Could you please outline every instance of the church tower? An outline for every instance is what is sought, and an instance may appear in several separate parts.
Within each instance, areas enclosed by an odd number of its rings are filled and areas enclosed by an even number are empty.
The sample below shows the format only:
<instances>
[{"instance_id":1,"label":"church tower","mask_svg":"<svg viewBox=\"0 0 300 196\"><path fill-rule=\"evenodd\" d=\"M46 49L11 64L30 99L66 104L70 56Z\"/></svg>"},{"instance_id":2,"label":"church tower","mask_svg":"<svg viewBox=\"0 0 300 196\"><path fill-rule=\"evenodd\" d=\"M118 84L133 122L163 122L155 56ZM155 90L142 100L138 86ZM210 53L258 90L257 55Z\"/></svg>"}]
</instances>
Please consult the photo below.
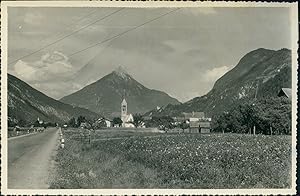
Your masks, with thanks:
<instances>
[{"instance_id":1,"label":"church tower","mask_svg":"<svg viewBox=\"0 0 300 196\"><path fill-rule=\"evenodd\" d=\"M121 104L121 119L123 122L124 123L125 123L127 116L127 103L125 99L126 98L124 98Z\"/></svg>"}]
</instances>

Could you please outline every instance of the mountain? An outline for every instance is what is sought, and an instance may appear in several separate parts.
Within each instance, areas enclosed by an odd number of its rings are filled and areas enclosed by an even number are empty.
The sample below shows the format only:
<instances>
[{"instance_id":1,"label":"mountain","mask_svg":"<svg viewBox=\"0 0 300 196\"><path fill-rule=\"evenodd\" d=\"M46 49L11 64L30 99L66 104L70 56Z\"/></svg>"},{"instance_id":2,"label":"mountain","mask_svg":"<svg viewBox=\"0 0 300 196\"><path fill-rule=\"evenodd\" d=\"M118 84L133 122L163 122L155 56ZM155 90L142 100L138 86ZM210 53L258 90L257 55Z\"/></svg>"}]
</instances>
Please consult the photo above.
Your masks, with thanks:
<instances>
[{"instance_id":1,"label":"mountain","mask_svg":"<svg viewBox=\"0 0 300 196\"><path fill-rule=\"evenodd\" d=\"M62 123L67 121L73 117L77 117L80 115L86 116L88 118L94 118L98 116L98 114L82 108L72 106L53 99L33 88L29 85L16 77L12 75L8 74L8 115L9 119L14 120L24 120L28 122L34 122L39 118L45 121Z\"/></svg>"},{"instance_id":2,"label":"mountain","mask_svg":"<svg viewBox=\"0 0 300 196\"><path fill-rule=\"evenodd\" d=\"M120 67L115 70L114 71L95 82L74 93L64 97L60 101L65 103L85 108L100 114L111 117L115 116L119 116L120 112L120 105L124 96L128 104L128 111L131 113L143 113L152 109L170 104L179 104L180 102L174 98L171 97L167 94L161 91L150 89L147 88L138 82L121 67Z\"/></svg>"},{"instance_id":3,"label":"mountain","mask_svg":"<svg viewBox=\"0 0 300 196\"><path fill-rule=\"evenodd\" d=\"M245 55L234 68L217 80L212 89L205 96L197 97L185 103L174 106L169 105L159 110L154 110L147 113L144 115L155 115L160 116L164 115L181 116L182 112L203 111L208 116L213 116L213 115L227 110L238 102L258 98L276 96L281 88L291 88L291 51L287 49L282 49L277 51L260 48Z\"/></svg>"}]
</instances>

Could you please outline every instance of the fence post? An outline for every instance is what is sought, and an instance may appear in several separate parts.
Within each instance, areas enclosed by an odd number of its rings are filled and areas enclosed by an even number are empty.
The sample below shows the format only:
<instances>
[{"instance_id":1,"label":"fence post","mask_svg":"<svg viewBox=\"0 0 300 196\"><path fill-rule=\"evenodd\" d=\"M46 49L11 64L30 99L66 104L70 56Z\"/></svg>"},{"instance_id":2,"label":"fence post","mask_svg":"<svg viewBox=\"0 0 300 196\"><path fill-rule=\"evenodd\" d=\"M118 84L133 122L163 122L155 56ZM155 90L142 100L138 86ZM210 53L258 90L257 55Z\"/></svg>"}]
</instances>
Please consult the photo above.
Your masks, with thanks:
<instances>
[{"instance_id":1,"label":"fence post","mask_svg":"<svg viewBox=\"0 0 300 196\"><path fill-rule=\"evenodd\" d=\"M64 139L62 137L61 142L61 148L64 149Z\"/></svg>"},{"instance_id":2,"label":"fence post","mask_svg":"<svg viewBox=\"0 0 300 196\"><path fill-rule=\"evenodd\" d=\"M63 136L62 130L60 126L59 130L60 134L61 146L61 148L64 149L65 143Z\"/></svg>"},{"instance_id":3,"label":"fence post","mask_svg":"<svg viewBox=\"0 0 300 196\"><path fill-rule=\"evenodd\" d=\"M88 134L89 134L88 137L89 145L91 142L91 131L89 129Z\"/></svg>"},{"instance_id":4,"label":"fence post","mask_svg":"<svg viewBox=\"0 0 300 196\"><path fill-rule=\"evenodd\" d=\"M272 126L270 126L270 135L272 135Z\"/></svg>"},{"instance_id":5,"label":"fence post","mask_svg":"<svg viewBox=\"0 0 300 196\"><path fill-rule=\"evenodd\" d=\"M256 133L256 126L254 124L253 131L254 136Z\"/></svg>"}]
</instances>

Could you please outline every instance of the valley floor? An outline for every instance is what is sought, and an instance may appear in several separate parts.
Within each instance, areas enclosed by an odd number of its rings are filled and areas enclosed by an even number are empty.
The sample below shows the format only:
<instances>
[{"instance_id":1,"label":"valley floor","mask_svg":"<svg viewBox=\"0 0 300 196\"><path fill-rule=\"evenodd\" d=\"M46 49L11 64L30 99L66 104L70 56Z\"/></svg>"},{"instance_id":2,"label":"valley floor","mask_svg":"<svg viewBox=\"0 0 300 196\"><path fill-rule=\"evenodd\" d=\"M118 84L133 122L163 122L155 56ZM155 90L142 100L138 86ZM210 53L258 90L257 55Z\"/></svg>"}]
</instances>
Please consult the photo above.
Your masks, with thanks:
<instances>
[{"instance_id":1,"label":"valley floor","mask_svg":"<svg viewBox=\"0 0 300 196\"><path fill-rule=\"evenodd\" d=\"M281 188L289 188L291 184L291 136L279 136L228 134L204 134L147 132L131 130L99 130L91 133L90 139L87 134L77 129L69 129L63 131L65 139L65 148L59 150L56 159L56 175L49 188L167 188Z\"/></svg>"}]
</instances>

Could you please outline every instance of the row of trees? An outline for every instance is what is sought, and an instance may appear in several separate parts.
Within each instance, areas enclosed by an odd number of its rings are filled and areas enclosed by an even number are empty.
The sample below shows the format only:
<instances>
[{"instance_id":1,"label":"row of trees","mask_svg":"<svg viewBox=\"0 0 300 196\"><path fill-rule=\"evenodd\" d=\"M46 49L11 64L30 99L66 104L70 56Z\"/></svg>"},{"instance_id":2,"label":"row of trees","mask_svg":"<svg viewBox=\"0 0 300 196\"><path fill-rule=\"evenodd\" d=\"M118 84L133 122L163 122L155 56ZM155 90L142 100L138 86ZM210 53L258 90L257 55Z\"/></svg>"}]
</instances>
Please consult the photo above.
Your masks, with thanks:
<instances>
[{"instance_id":1,"label":"row of trees","mask_svg":"<svg viewBox=\"0 0 300 196\"><path fill-rule=\"evenodd\" d=\"M8 118L8 127L16 127L14 126L23 127L28 127L32 126L37 127L45 127L43 128L50 127L54 127L58 124L55 122L43 122L41 123L37 120L33 122L30 122L23 119L15 120L17 119Z\"/></svg>"},{"instance_id":2,"label":"row of trees","mask_svg":"<svg viewBox=\"0 0 300 196\"><path fill-rule=\"evenodd\" d=\"M172 117L168 116L164 116L158 117L159 116L154 116L149 120L147 120L145 124L147 128L148 127L160 127L165 129L165 128L169 129L173 129L175 127L174 124L174 119Z\"/></svg>"},{"instance_id":3,"label":"row of trees","mask_svg":"<svg viewBox=\"0 0 300 196\"><path fill-rule=\"evenodd\" d=\"M73 117L74 118L71 118L67 124L71 127L75 127L75 128L80 126L82 122L83 123L87 123L91 125L93 127L97 128L101 128L106 127L106 125L104 121L103 121L96 123L95 123L97 120L98 119L90 120L83 116L79 116L77 119ZM143 116L139 114L135 114L134 116L133 114L133 122L130 122L136 127L138 127L142 125L144 121ZM114 119L113 117L112 124L113 126L118 125L116 126L121 126L123 122L120 117L115 117Z\"/></svg>"},{"instance_id":4,"label":"row of trees","mask_svg":"<svg viewBox=\"0 0 300 196\"><path fill-rule=\"evenodd\" d=\"M272 97L258 100L249 101L238 104L230 110L219 115L214 117L212 125L214 131L219 132L247 133L268 134L268 135L277 134L275 135L284 134L291 134L291 102L289 99L282 97Z\"/></svg>"},{"instance_id":5,"label":"row of trees","mask_svg":"<svg viewBox=\"0 0 300 196\"><path fill-rule=\"evenodd\" d=\"M212 126L213 131L218 132L249 133L264 134L272 135L287 134L287 135L291 134L291 102L289 99L282 97L272 97L263 99L248 101L244 101L236 105L229 110L213 117ZM138 127L144 124L147 127L159 127L163 129L172 129L176 127L183 129L187 129L189 125L183 122L178 124L174 123L174 119L169 116L160 116L162 117L154 116L148 120L144 120L141 114L136 114L132 117L135 119L131 123ZM18 121L12 118L8 118L9 127L19 126L24 127L33 125L36 127L41 127L56 126L56 123L52 123L48 122L41 124L38 121L29 123L22 119L18 120ZM92 126L93 126L96 120L90 120L83 116L80 116L76 118L71 118L67 124L71 127L79 127L83 123L87 123ZM121 126L123 122L119 117L113 118L112 124L115 125ZM107 124L99 123L97 128L105 127Z\"/></svg>"},{"instance_id":6,"label":"row of trees","mask_svg":"<svg viewBox=\"0 0 300 196\"><path fill-rule=\"evenodd\" d=\"M81 116L77 117L77 119L73 117L74 118L71 118L67 124L71 127L75 127L76 128L80 126L82 122L83 123L88 121L86 118L86 117L79 115Z\"/></svg>"},{"instance_id":7,"label":"row of trees","mask_svg":"<svg viewBox=\"0 0 300 196\"><path fill-rule=\"evenodd\" d=\"M188 125L185 121L183 122L179 122L175 123L175 121L172 117L168 116L153 116L150 120L146 121L146 127L158 127L165 130L166 129L170 129L179 128L183 130L184 132L184 130L189 128L189 123Z\"/></svg>"},{"instance_id":8,"label":"row of trees","mask_svg":"<svg viewBox=\"0 0 300 196\"><path fill-rule=\"evenodd\" d=\"M28 126L29 123L25 120L24 119L20 119L18 120L15 118L8 117L8 127L13 127L17 126L24 127Z\"/></svg>"}]
</instances>

